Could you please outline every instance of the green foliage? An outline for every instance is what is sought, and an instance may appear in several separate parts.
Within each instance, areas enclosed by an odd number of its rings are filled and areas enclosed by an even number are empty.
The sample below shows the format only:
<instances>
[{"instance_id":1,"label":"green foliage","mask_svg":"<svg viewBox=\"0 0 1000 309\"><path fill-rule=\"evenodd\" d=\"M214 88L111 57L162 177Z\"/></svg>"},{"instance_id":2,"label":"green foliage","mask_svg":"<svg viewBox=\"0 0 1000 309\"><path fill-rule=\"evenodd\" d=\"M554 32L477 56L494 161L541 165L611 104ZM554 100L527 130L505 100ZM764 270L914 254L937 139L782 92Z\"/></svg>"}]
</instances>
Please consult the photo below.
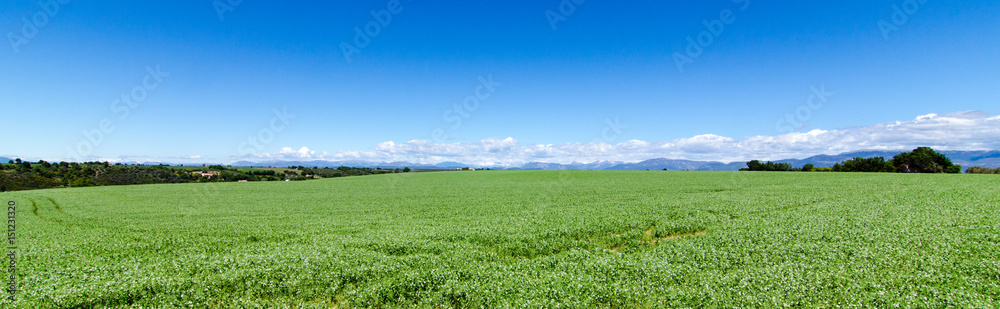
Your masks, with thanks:
<instances>
[{"instance_id":1,"label":"green foliage","mask_svg":"<svg viewBox=\"0 0 1000 309\"><path fill-rule=\"evenodd\" d=\"M831 169L836 172L894 172L895 168L892 163L887 161L882 157L863 158L859 157L855 157L855 158L836 164Z\"/></svg>"},{"instance_id":2,"label":"green foliage","mask_svg":"<svg viewBox=\"0 0 1000 309\"><path fill-rule=\"evenodd\" d=\"M379 174L400 173L409 170L407 169L401 169L389 170L366 168L361 168L341 166L335 169L327 168L315 169L314 171L317 176L324 178L328 178L348 176L374 175Z\"/></svg>"},{"instance_id":3,"label":"green foliage","mask_svg":"<svg viewBox=\"0 0 1000 309\"><path fill-rule=\"evenodd\" d=\"M952 161L942 154L928 147L919 147L910 152L904 152L897 155L892 159L892 163L897 171L903 173L959 173L961 169L960 165L956 170Z\"/></svg>"},{"instance_id":4,"label":"green foliage","mask_svg":"<svg viewBox=\"0 0 1000 309\"><path fill-rule=\"evenodd\" d=\"M1000 168L995 168L993 169L981 167L970 167L966 169L966 173L969 174L1000 174Z\"/></svg>"},{"instance_id":5,"label":"green foliage","mask_svg":"<svg viewBox=\"0 0 1000 309\"><path fill-rule=\"evenodd\" d=\"M802 166L801 171L810 172L808 171L812 171L816 168L815 167L813 164L809 163L806 164Z\"/></svg>"},{"instance_id":6,"label":"green foliage","mask_svg":"<svg viewBox=\"0 0 1000 309\"><path fill-rule=\"evenodd\" d=\"M791 164L787 163L778 163L770 162L762 163L758 160L754 160L746 163L749 171L789 171L792 169Z\"/></svg>"},{"instance_id":7,"label":"green foliage","mask_svg":"<svg viewBox=\"0 0 1000 309\"><path fill-rule=\"evenodd\" d=\"M858 157L836 164L830 168L814 168L811 170L820 171L851 172L889 172L912 173L961 173L961 166L953 164L947 157L928 147L920 147L910 152L904 152L894 156L892 160L887 160L882 157L863 158ZM805 171L807 167L812 167L810 163L803 167Z\"/></svg>"},{"instance_id":8,"label":"green foliage","mask_svg":"<svg viewBox=\"0 0 1000 309\"><path fill-rule=\"evenodd\" d=\"M694 172L563 171L499 171L488 173L412 173L289 182L182 184L75 188L5 193L18 204L18 300L0 299L1 308L354 308L502 308L506 307L589 308L713 308L840 307L994 308L1000 294L1000 220L993 177L950 177L941 175Z\"/></svg>"},{"instance_id":9,"label":"green foliage","mask_svg":"<svg viewBox=\"0 0 1000 309\"><path fill-rule=\"evenodd\" d=\"M76 187L82 187L97 186L98 184L93 180L89 178L81 177L82 178L78 178L72 182L71 186Z\"/></svg>"},{"instance_id":10,"label":"green foliage","mask_svg":"<svg viewBox=\"0 0 1000 309\"><path fill-rule=\"evenodd\" d=\"M301 180L311 179L307 175L316 175L323 177L353 176L404 172L400 169L387 170L364 168L342 167L337 169L292 167L296 170L287 170L281 173L270 170L247 168L233 168L220 165L213 165L205 167L173 167L165 165L150 166L144 165L111 164L103 162L70 163L66 162L52 163L41 161L35 164L20 161L7 165L0 164L0 185L13 191L62 187L69 187L168 183L211 182L260 181Z\"/></svg>"}]
</instances>

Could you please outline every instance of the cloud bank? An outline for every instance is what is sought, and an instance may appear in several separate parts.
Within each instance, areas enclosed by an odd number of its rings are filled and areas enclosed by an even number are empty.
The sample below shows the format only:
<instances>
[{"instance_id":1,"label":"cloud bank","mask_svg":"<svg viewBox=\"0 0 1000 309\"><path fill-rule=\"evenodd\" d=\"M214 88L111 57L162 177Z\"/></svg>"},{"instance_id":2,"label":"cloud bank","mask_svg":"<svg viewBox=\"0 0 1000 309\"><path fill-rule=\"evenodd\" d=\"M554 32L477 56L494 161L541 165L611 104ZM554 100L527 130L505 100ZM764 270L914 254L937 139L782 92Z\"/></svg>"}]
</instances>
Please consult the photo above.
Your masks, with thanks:
<instances>
[{"instance_id":1,"label":"cloud bank","mask_svg":"<svg viewBox=\"0 0 1000 309\"><path fill-rule=\"evenodd\" d=\"M373 151L343 151L330 154L325 152L318 153L304 146L298 150L287 147L278 152L253 155L254 161L284 160L312 160L389 162L404 161L422 164L434 164L444 162L455 162L483 166L517 166L530 162L563 163L605 161L635 162L656 158L684 159L689 160L731 162L755 159L770 160L807 157L820 154L836 154L859 150L906 150L921 146L929 146L939 150L1000 150L1000 117L977 111L970 111L941 115L933 114L923 115L909 121L899 121L863 127L797 132L771 136L762 135L739 139L711 134L707 134L667 141L654 141L631 140L615 144L603 143L524 144L512 138L489 138L474 142L436 143L423 140L413 140L403 143L389 141L376 144Z\"/></svg>"}]
</instances>

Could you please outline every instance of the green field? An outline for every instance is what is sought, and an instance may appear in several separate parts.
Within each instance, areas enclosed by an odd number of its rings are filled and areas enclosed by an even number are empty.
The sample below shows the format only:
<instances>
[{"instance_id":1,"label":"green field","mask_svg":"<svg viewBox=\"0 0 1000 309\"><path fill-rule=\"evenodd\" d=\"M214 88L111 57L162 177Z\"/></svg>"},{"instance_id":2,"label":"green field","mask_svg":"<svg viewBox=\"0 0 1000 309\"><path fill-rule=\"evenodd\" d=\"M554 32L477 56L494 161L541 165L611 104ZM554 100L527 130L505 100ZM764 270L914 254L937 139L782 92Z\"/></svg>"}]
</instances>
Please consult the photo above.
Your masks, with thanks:
<instances>
[{"instance_id":1,"label":"green field","mask_svg":"<svg viewBox=\"0 0 1000 309\"><path fill-rule=\"evenodd\" d=\"M39 308L144 307L288 307L292 308L371 307L780 307L996 307L1000 298L1000 181L993 175L616 171L491 171L485 172L410 173L290 182L137 185L8 192L0 196L17 201L18 301L0 300L0 307Z\"/></svg>"}]
</instances>

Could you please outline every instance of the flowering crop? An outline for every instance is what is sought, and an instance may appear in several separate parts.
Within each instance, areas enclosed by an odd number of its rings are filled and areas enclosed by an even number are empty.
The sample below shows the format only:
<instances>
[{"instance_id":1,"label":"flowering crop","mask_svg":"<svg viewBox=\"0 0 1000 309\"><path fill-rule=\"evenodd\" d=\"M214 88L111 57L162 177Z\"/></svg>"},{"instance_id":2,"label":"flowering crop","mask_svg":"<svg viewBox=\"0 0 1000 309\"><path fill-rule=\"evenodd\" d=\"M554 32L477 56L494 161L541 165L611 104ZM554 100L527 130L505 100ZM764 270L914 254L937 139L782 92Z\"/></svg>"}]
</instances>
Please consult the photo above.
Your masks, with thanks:
<instances>
[{"instance_id":1,"label":"flowering crop","mask_svg":"<svg viewBox=\"0 0 1000 309\"><path fill-rule=\"evenodd\" d=\"M291 182L171 184L59 189L5 193L18 204L17 300L1 299L0 307L30 308L153 307L229 308L434 307L617 307L994 307L1000 300L1000 201L997 179L990 175L929 175L895 174L565 171L486 171L397 174Z\"/></svg>"}]
</instances>

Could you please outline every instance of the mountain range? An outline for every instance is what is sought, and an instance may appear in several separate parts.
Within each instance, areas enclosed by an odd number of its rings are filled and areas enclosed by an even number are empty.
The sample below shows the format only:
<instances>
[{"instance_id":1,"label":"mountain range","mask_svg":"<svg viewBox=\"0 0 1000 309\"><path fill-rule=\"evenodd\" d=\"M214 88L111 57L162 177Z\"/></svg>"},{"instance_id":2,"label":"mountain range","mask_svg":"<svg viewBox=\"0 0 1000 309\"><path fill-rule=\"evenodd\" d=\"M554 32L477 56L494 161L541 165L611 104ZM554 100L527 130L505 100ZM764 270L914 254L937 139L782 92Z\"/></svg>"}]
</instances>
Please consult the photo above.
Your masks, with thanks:
<instances>
[{"instance_id":1,"label":"mountain range","mask_svg":"<svg viewBox=\"0 0 1000 309\"><path fill-rule=\"evenodd\" d=\"M663 158L658 158L632 163L609 161L600 161L589 163L572 163L568 164L535 162L526 163L518 167L480 166L465 164L458 162L444 162L436 164L419 164L408 162L387 162L383 163L360 161L281 161L255 162L241 161L230 165L234 166L303 166L334 167L341 166L383 168L398 168L409 167L413 169L452 169L464 167L519 170L661 170L665 168L669 170L703 170L734 171L747 166L745 162L730 162L679 160ZM879 156L890 159L902 151L887 151L865 150L832 155L819 155L801 159L785 159L771 162L788 163L795 167L799 167L810 163L818 167L829 167L835 164L852 158L859 157L867 158ZM955 163L964 167L977 166L992 168L1000 168L1000 151L940 151Z\"/></svg>"},{"instance_id":2,"label":"mountain range","mask_svg":"<svg viewBox=\"0 0 1000 309\"><path fill-rule=\"evenodd\" d=\"M747 166L745 162L730 162L681 160L662 158L658 158L632 163L613 161L600 161L589 163L572 163L568 164L533 162L514 167L470 165L458 162L444 162L436 164L420 164L402 161L392 162L349 161L326 161L322 160L294 161L279 160L260 162L241 161L229 164L231 166L267 166L280 167L295 166L318 167L337 167L342 166L392 169L408 167L412 169L453 169L467 167L518 170L660 170L699 170L734 171ZM819 155L801 159L784 159L771 162L788 163L797 168L810 163L818 167L830 167L837 163L856 157L866 158L880 156L890 159L901 151L862 150L834 155ZM1000 150L990 151L940 151L956 164L966 167L977 166L992 168L1000 168ZM128 164L137 164L154 165L160 162L122 162ZM6 162L13 159L0 157L0 162ZM188 165L202 165L200 164L184 164Z\"/></svg>"}]
</instances>

